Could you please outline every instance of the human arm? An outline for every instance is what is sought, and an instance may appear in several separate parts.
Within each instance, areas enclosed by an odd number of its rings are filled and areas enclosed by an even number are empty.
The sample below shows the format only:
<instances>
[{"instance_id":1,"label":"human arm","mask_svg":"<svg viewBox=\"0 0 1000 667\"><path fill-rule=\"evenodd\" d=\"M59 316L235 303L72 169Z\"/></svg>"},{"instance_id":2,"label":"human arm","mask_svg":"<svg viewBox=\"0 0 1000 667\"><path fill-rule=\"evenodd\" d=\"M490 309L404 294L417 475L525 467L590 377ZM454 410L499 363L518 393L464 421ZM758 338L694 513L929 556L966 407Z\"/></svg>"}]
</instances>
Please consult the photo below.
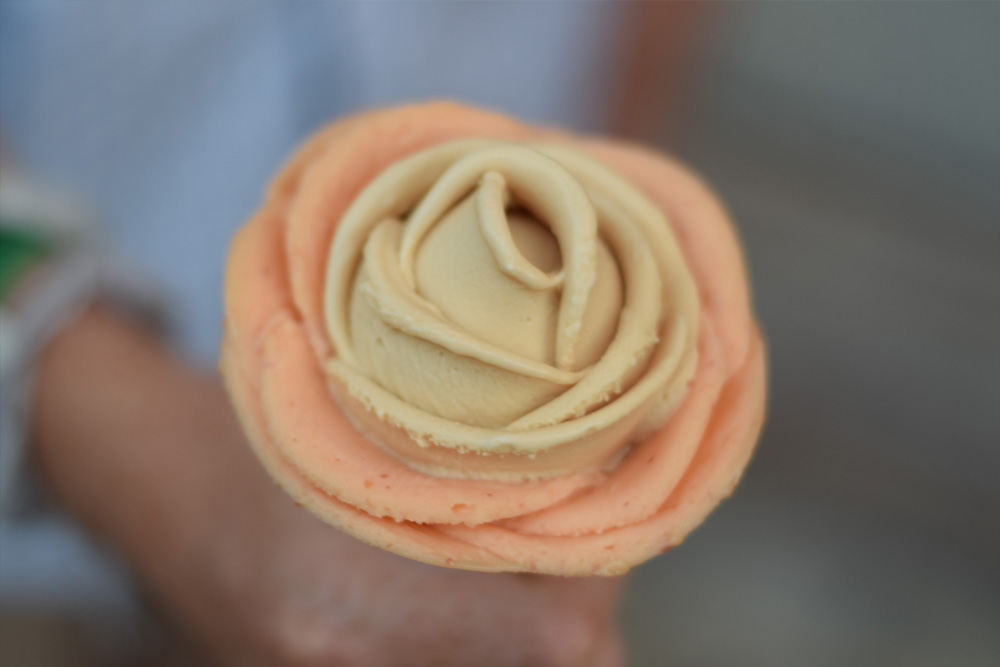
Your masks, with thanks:
<instances>
[{"instance_id":1,"label":"human arm","mask_svg":"<svg viewBox=\"0 0 1000 667\"><path fill-rule=\"evenodd\" d=\"M42 474L59 501L98 534L119 549L164 608L224 664L253 665L450 665L616 665L622 658L613 612L621 581L614 579L568 579L526 575L473 573L425 566L367 546L325 525L295 505L269 479L249 451L217 377L179 363L155 338L99 310L90 310L53 340L41 360L33 423L36 451Z\"/></svg>"}]
</instances>

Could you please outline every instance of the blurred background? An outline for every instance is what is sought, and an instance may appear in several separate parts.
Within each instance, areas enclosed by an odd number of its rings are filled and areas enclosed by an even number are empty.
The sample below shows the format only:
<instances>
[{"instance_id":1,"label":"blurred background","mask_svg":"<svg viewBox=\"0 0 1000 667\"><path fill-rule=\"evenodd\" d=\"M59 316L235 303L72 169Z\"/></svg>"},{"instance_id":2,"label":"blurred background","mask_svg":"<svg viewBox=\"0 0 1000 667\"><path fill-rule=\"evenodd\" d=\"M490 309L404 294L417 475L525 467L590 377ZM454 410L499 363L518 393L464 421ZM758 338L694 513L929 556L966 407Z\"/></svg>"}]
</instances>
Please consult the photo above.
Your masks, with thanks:
<instances>
[{"instance_id":1,"label":"blurred background","mask_svg":"<svg viewBox=\"0 0 1000 667\"><path fill-rule=\"evenodd\" d=\"M759 312L771 349L771 408L763 440L741 487L684 546L635 570L622 609L631 666L767 666L1000 665L1000 184L1000 2L617 3L349 3L335 7L180 3L164 9L144 3L22 3L6 0L0 28L0 130L4 151L36 174L90 202L117 247L141 261L173 292L187 348L195 359L212 360L218 343L221 262L231 233L254 207L269 174L293 145L326 119L361 107L444 95L513 112L527 119L642 140L679 156L704 175L728 203L745 243ZM104 664L115 627L130 624L125 584L81 535L64 533L60 575L75 594L36 604L28 589L40 570L22 564L29 540L15 545L7 526L0 565L0 664L33 666ZM201 231L184 239L166 230L183 222ZM282 108L244 113L256 100ZM285 90L311 90L308 98L281 97ZM200 167L216 175L207 183L195 176ZM274 37L297 34L296 46Z\"/></svg>"}]
</instances>

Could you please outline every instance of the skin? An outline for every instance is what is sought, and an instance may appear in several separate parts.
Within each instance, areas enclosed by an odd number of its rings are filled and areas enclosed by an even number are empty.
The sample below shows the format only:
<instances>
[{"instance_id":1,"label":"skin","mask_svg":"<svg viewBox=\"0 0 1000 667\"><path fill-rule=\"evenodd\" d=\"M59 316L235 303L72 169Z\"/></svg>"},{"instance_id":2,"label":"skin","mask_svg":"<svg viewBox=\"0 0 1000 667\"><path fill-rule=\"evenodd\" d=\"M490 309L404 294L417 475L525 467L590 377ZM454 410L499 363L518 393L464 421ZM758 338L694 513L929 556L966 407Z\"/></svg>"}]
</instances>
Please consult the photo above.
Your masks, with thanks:
<instances>
[{"instance_id":1,"label":"skin","mask_svg":"<svg viewBox=\"0 0 1000 667\"><path fill-rule=\"evenodd\" d=\"M33 430L39 468L58 500L82 522L124 554L149 592L217 665L437 665L616 666L625 661L613 615L622 581L610 578L572 579L531 575L474 573L423 565L368 546L325 525L295 504L269 480L247 446L217 376L180 363L155 338L107 313L92 309L55 338L41 358Z\"/></svg>"}]
</instances>

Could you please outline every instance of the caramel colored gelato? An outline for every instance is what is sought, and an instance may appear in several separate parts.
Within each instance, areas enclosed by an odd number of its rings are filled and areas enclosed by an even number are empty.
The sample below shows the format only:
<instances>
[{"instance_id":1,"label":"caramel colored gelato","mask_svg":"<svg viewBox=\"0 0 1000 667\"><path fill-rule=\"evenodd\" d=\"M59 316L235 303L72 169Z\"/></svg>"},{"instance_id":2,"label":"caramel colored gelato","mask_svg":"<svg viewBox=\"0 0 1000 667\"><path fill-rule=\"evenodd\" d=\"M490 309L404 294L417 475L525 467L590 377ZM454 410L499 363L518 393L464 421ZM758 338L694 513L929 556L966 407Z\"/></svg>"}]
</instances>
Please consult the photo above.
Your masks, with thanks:
<instances>
[{"instance_id":1,"label":"caramel colored gelato","mask_svg":"<svg viewBox=\"0 0 1000 667\"><path fill-rule=\"evenodd\" d=\"M418 469L438 475L516 479L599 469L615 464L637 430L648 432L664 423L685 393L696 366L697 298L694 284L663 215L635 188L582 152L554 143L460 140L429 148L395 164L373 180L344 215L333 242L326 275L325 316L335 355L327 366L346 410L362 431ZM387 423L399 427L395 433L380 426Z\"/></svg>"},{"instance_id":2,"label":"caramel colored gelato","mask_svg":"<svg viewBox=\"0 0 1000 667\"><path fill-rule=\"evenodd\" d=\"M227 323L221 367L249 439L268 470L295 499L322 518L367 542L425 562L470 569L543 572L567 575L618 574L679 542L734 487L750 455L762 420L765 394L762 345L751 315L744 266L730 224L714 197L686 170L661 156L629 146L530 128L502 116L450 104L432 104L369 113L337 122L308 142L278 177L264 205L234 241L227 276Z\"/></svg>"}]
</instances>

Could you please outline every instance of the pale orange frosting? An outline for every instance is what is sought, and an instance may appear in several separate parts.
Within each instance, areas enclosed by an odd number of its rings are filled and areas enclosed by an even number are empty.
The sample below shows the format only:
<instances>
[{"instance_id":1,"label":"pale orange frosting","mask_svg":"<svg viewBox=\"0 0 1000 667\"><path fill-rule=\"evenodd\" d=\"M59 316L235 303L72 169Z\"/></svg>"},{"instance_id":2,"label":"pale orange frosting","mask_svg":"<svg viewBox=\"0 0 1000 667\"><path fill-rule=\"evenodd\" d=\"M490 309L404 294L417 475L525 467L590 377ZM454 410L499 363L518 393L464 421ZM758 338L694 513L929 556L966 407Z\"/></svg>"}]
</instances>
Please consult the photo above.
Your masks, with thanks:
<instances>
[{"instance_id":1,"label":"pale orange frosting","mask_svg":"<svg viewBox=\"0 0 1000 667\"><path fill-rule=\"evenodd\" d=\"M263 207L234 240L227 273L227 320L221 368L249 440L271 474L294 498L320 517L367 542L425 562L471 569L533 571L568 575L617 574L679 542L733 488L750 455L762 420L765 394L762 344L751 315L744 267L730 223L714 196L687 171L664 157L632 147L529 128L505 117L457 105L440 103L366 113L335 123L307 143L276 180Z\"/></svg>"}]
</instances>

